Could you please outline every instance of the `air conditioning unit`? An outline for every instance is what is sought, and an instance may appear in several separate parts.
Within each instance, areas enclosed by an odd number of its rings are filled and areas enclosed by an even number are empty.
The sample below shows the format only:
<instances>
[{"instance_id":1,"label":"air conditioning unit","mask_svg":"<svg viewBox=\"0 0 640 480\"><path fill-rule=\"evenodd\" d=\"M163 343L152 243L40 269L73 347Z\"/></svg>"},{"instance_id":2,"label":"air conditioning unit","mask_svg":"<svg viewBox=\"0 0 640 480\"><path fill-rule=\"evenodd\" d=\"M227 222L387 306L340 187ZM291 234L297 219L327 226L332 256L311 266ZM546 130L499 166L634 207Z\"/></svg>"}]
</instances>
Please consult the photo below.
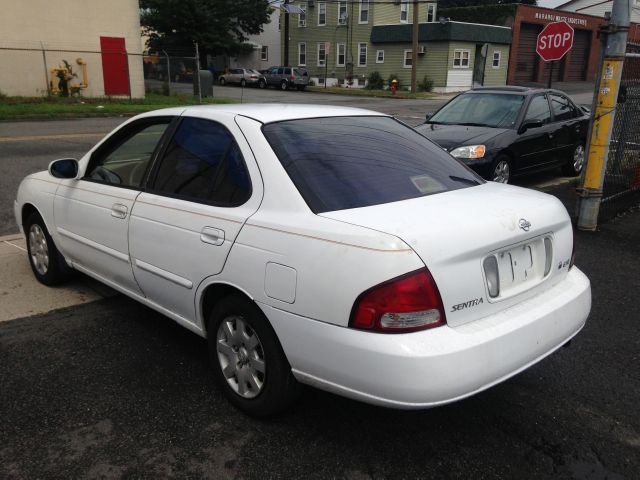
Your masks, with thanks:
<instances>
[{"instance_id":1,"label":"air conditioning unit","mask_svg":"<svg viewBox=\"0 0 640 480\"><path fill-rule=\"evenodd\" d=\"M307 0L307 3L308 7L313 8L315 5L315 1L313 0Z\"/></svg>"},{"instance_id":2,"label":"air conditioning unit","mask_svg":"<svg viewBox=\"0 0 640 480\"><path fill-rule=\"evenodd\" d=\"M420 55L424 55L426 53L426 49L424 45L420 46L419 46L418 50L418 54Z\"/></svg>"},{"instance_id":3,"label":"air conditioning unit","mask_svg":"<svg viewBox=\"0 0 640 480\"><path fill-rule=\"evenodd\" d=\"M341 14L338 20L338 24L341 25L345 25L347 24L348 14L345 12Z\"/></svg>"}]
</instances>

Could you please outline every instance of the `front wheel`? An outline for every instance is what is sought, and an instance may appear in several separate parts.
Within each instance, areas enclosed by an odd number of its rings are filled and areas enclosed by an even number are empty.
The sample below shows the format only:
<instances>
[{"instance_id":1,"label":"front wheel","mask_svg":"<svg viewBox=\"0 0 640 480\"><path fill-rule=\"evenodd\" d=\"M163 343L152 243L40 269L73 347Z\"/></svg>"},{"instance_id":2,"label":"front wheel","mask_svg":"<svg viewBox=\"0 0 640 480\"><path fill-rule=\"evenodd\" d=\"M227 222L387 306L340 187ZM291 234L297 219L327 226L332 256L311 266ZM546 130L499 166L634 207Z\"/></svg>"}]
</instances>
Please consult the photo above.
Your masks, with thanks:
<instances>
[{"instance_id":1,"label":"front wheel","mask_svg":"<svg viewBox=\"0 0 640 480\"><path fill-rule=\"evenodd\" d=\"M27 237L27 248L30 265L36 279L40 282L48 286L52 286L64 282L70 275L71 271L62 255L57 249L51 237L41 216L38 213L34 212L29 215L24 226Z\"/></svg>"},{"instance_id":2,"label":"front wheel","mask_svg":"<svg viewBox=\"0 0 640 480\"><path fill-rule=\"evenodd\" d=\"M267 319L256 304L238 294L221 299L214 308L209 318L208 327L208 345L210 359L217 382L230 402L249 415L263 417L276 414L283 411L291 405L300 392L300 386L293 376L291 369L278 340Z\"/></svg>"},{"instance_id":3,"label":"front wheel","mask_svg":"<svg viewBox=\"0 0 640 480\"><path fill-rule=\"evenodd\" d=\"M578 145L574 148L572 156L570 159L562 168L563 173L568 176L576 176L580 175L584 167L586 160L585 153L585 149L583 145Z\"/></svg>"},{"instance_id":4,"label":"front wheel","mask_svg":"<svg viewBox=\"0 0 640 480\"><path fill-rule=\"evenodd\" d=\"M219 85L224 86L225 84L225 79L221 77L219 80Z\"/></svg>"},{"instance_id":5,"label":"front wheel","mask_svg":"<svg viewBox=\"0 0 640 480\"><path fill-rule=\"evenodd\" d=\"M507 184L511 179L511 166L509 158L505 156L499 156L494 164L490 180L494 181L494 182Z\"/></svg>"},{"instance_id":6,"label":"front wheel","mask_svg":"<svg viewBox=\"0 0 640 480\"><path fill-rule=\"evenodd\" d=\"M240 85L243 89L246 85L246 81L245 79L241 79L240 84Z\"/></svg>"},{"instance_id":7,"label":"front wheel","mask_svg":"<svg viewBox=\"0 0 640 480\"><path fill-rule=\"evenodd\" d=\"M283 80L280 85L281 90L286 91L288 88L288 82L285 80Z\"/></svg>"},{"instance_id":8,"label":"front wheel","mask_svg":"<svg viewBox=\"0 0 640 480\"><path fill-rule=\"evenodd\" d=\"M259 79L258 86L261 90L262 89L266 88L266 84L265 80L261 79L260 81Z\"/></svg>"}]
</instances>

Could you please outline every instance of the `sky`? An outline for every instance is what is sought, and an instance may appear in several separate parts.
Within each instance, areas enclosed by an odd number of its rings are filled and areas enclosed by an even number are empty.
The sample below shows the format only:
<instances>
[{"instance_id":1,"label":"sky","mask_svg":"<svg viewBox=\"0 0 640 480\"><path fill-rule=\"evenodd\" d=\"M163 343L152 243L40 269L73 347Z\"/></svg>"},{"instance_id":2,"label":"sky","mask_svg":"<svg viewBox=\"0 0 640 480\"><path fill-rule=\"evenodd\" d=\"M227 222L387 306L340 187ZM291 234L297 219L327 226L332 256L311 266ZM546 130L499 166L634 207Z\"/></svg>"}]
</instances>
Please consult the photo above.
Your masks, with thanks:
<instances>
[{"instance_id":1,"label":"sky","mask_svg":"<svg viewBox=\"0 0 640 480\"><path fill-rule=\"evenodd\" d=\"M554 7L567 2L569 0L538 0L538 6L543 7L550 8L554 8Z\"/></svg>"}]
</instances>

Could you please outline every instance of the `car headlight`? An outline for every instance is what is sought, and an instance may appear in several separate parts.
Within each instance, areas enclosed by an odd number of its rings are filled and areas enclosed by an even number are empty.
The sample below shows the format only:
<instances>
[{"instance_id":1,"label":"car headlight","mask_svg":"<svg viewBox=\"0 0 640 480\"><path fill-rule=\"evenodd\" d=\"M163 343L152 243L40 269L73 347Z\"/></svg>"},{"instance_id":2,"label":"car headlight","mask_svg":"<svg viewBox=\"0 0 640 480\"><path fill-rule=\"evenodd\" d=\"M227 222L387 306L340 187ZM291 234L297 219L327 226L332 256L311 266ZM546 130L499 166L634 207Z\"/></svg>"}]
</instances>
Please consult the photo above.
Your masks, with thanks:
<instances>
[{"instance_id":1,"label":"car headlight","mask_svg":"<svg viewBox=\"0 0 640 480\"><path fill-rule=\"evenodd\" d=\"M475 159L484 157L486 149L484 145L473 145L469 146L464 146L453 149L450 153L453 157L460 158Z\"/></svg>"}]
</instances>

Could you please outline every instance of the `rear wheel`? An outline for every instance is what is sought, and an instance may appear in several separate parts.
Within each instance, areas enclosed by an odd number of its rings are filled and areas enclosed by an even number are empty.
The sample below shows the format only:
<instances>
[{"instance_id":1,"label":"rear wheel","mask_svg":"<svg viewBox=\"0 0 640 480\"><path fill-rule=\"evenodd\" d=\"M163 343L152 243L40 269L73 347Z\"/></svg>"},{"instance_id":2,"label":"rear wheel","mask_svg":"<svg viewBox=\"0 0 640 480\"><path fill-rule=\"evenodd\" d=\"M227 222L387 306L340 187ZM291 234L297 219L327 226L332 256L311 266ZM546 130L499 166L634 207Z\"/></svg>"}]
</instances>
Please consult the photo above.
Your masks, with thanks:
<instances>
[{"instance_id":1,"label":"rear wheel","mask_svg":"<svg viewBox=\"0 0 640 480\"><path fill-rule=\"evenodd\" d=\"M511 168L510 159L504 155L500 155L496 160L494 164L491 176L491 180L498 183L509 183L511 176Z\"/></svg>"},{"instance_id":2,"label":"rear wheel","mask_svg":"<svg viewBox=\"0 0 640 480\"><path fill-rule=\"evenodd\" d=\"M562 168L563 173L568 176L578 176L582 171L584 167L586 159L585 156L585 149L583 145L578 145L574 148L572 156L570 159Z\"/></svg>"},{"instance_id":3,"label":"rear wheel","mask_svg":"<svg viewBox=\"0 0 640 480\"><path fill-rule=\"evenodd\" d=\"M275 334L261 310L251 301L239 295L234 295L225 298L218 302L211 313L208 324L208 343L210 359L217 382L230 402L249 415L260 417L276 414L288 408L297 397L301 387L293 376L290 366Z\"/></svg>"},{"instance_id":4,"label":"rear wheel","mask_svg":"<svg viewBox=\"0 0 640 480\"><path fill-rule=\"evenodd\" d=\"M281 90L286 91L288 88L288 82L285 80L283 80L280 85Z\"/></svg>"},{"instance_id":5,"label":"rear wheel","mask_svg":"<svg viewBox=\"0 0 640 480\"><path fill-rule=\"evenodd\" d=\"M298 91L304 91L306 86L304 85L298 85L297 88Z\"/></svg>"},{"instance_id":6,"label":"rear wheel","mask_svg":"<svg viewBox=\"0 0 640 480\"><path fill-rule=\"evenodd\" d=\"M225 84L225 80L222 76L219 80L219 85L224 86Z\"/></svg>"},{"instance_id":7,"label":"rear wheel","mask_svg":"<svg viewBox=\"0 0 640 480\"><path fill-rule=\"evenodd\" d=\"M27 247L29 262L35 277L40 282L46 285L51 286L64 282L70 275L71 271L63 257L57 249L48 231L42 218L37 212L33 212L29 216L24 226L27 237Z\"/></svg>"},{"instance_id":8,"label":"rear wheel","mask_svg":"<svg viewBox=\"0 0 640 480\"><path fill-rule=\"evenodd\" d=\"M260 79L258 83L258 87L261 89L264 89L266 87L266 83L265 80L261 79Z\"/></svg>"}]
</instances>

